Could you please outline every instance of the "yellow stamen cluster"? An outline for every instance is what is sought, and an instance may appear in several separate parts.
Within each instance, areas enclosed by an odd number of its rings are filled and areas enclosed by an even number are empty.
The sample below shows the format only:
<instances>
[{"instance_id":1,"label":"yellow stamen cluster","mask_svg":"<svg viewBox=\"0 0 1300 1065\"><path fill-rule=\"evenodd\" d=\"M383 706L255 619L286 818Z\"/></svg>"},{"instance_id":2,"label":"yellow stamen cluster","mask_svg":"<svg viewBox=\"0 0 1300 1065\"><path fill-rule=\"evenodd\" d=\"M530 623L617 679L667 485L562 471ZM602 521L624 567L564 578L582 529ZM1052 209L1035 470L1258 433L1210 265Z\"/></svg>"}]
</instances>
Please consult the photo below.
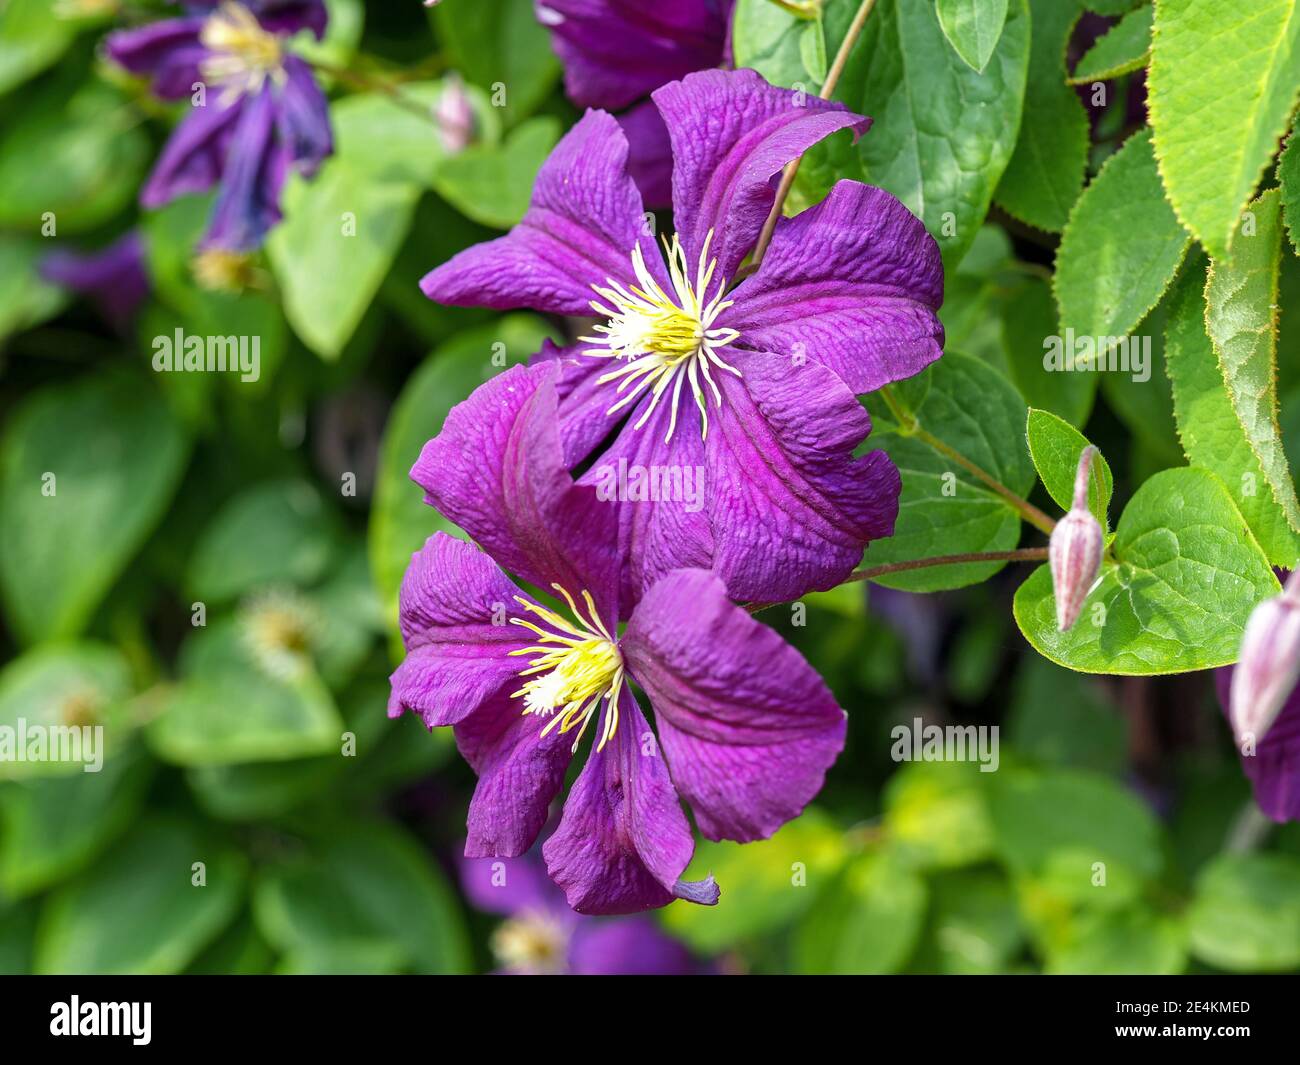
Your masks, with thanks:
<instances>
[{"instance_id":1,"label":"yellow stamen cluster","mask_svg":"<svg viewBox=\"0 0 1300 1065\"><path fill-rule=\"evenodd\" d=\"M296 592L272 591L258 596L243 604L239 613L240 633L245 645L255 660L269 675L283 679L291 679L305 673L311 665L311 653L318 640L321 625L319 617L311 604Z\"/></svg>"},{"instance_id":2,"label":"yellow stamen cluster","mask_svg":"<svg viewBox=\"0 0 1300 1065\"><path fill-rule=\"evenodd\" d=\"M711 364L739 376L741 372L721 359L718 352L739 337L737 330L712 327L717 316L735 301L725 300L726 279L719 279L713 298L707 297L717 262L707 257L713 234L711 229L704 242L694 281L689 278L686 254L677 236L664 242L673 294L666 293L649 271L639 245L632 250L631 261L638 284L628 287L608 278L605 286L592 285L601 300L590 301L593 309L609 321L593 328L596 335L580 339L596 346L583 354L627 361L627 365L599 377L598 384L620 380L616 392L627 394L606 412L612 415L648 391L652 399L634 426L639 429L651 416L665 392L672 386L670 422L665 441L673 437L683 382L688 382L700 413L702 436L707 436L707 404L701 379L712 391L716 405L721 406L721 395L710 373Z\"/></svg>"},{"instance_id":3,"label":"yellow stamen cluster","mask_svg":"<svg viewBox=\"0 0 1300 1065\"><path fill-rule=\"evenodd\" d=\"M538 913L526 913L502 922L491 938L491 949L505 968L533 973L558 973L564 970L567 941L566 932L553 917Z\"/></svg>"},{"instance_id":4,"label":"yellow stamen cluster","mask_svg":"<svg viewBox=\"0 0 1300 1065\"><path fill-rule=\"evenodd\" d=\"M606 703L599 751L616 732L618 723L618 697L624 678L623 662L615 639L599 617L590 592L580 592L588 613L585 617L565 588L557 584L551 586L564 598L577 622L571 621L556 612L516 596L516 600L527 611L537 616L546 627L522 617L510 618L511 622L531 630L538 638L538 644L509 652L513 655L534 655L527 668L520 671L520 677L532 677L511 698L524 698L523 714L556 715L541 731L542 737L557 727L562 735L578 727L573 746L574 751L603 699Z\"/></svg>"},{"instance_id":5,"label":"yellow stamen cluster","mask_svg":"<svg viewBox=\"0 0 1300 1065\"><path fill-rule=\"evenodd\" d=\"M191 262L191 269L196 282L203 290L233 294L240 294L249 289L264 287L264 277L251 254L219 248L209 248L198 253Z\"/></svg>"},{"instance_id":6,"label":"yellow stamen cluster","mask_svg":"<svg viewBox=\"0 0 1300 1065\"><path fill-rule=\"evenodd\" d=\"M201 64L201 72L206 81L224 88L223 99L259 92L268 76L279 81L283 76L283 53L277 36L265 30L247 7L233 0L226 0L205 22L200 32L200 43L212 53Z\"/></svg>"}]
</instances>

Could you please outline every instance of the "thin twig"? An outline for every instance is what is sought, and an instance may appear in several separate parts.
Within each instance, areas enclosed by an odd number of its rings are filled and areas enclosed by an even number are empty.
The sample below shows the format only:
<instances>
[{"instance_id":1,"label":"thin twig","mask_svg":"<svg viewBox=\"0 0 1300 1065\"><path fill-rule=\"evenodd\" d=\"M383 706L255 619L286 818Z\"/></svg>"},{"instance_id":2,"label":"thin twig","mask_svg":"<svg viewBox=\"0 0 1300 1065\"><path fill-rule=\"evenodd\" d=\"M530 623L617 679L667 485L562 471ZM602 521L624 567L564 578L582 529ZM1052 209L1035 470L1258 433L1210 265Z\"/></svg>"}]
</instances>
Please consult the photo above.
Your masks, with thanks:
<instances>
[{"instance_id":1,"label":"thin twig","mask_svg":"<svg viewBox=\"0 0 1300 1065\"><path fill-rule=\"evenodd\" d=\"M849 576L848 581L869 581L889 574L945 565L1009 561L1045 561L1048 557L1048 548L1043 547L994 552L977 552L948 555L884 564L855 571Z\"/></svg>"}]
</instances>

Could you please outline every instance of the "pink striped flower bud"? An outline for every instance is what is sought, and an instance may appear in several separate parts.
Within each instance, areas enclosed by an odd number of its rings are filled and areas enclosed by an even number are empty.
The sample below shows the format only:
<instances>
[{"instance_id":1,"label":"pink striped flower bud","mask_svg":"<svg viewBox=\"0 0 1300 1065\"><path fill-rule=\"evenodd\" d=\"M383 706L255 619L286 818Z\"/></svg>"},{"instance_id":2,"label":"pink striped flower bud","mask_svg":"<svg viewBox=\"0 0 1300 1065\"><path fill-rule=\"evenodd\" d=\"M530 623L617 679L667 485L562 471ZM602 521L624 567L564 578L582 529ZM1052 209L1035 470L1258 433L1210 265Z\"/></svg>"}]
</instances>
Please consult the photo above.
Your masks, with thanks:
<instances>
[{"instance_id":1,"label":"pink striped flower bud","mask_svg":"<svg viewBox=\"0 0 1300 1065\"><path fill-rule=\"evenodd\" d=\"M1059 631L1066 631L1074 625L1100 569L1104 544L1104 533L1099 523L1088 508L1088 491L1091 461L1096 448L1090 445L1082 451L1077 469L1072 509L1057 524L1051 535L1049 543L1049 559L1053 582Z\"/></svg>"},{"instance_id":2,"label":"pink striped flower bud","mask_svg":"<svg viewBox=\"0 0 1300 1065\"><path fill-rule=\"evenodd\" d=\"M1255 607L1245 629L1238 663L1233 673L1230 694L1231 718L1239 745L1251 738L1257 744L1271 727L1300 677L1300 568L1292 572L1281 595L1265 600Z\"/></svg>"},{"instance_id":3,"label":"pink striped flower bud","mask_svg":"<svg viewBox=\"0 0 1300 1065\"><path fill-rule=\"evenodd\" d=\"M475 120L470 101L463 82L457 73L453 72L446 77L443 90L435 106L435 115L439 128L439 135L443 146L449 154L456 154L463 150L473 141L475 133Z\"/></svg>"}]
</instances>

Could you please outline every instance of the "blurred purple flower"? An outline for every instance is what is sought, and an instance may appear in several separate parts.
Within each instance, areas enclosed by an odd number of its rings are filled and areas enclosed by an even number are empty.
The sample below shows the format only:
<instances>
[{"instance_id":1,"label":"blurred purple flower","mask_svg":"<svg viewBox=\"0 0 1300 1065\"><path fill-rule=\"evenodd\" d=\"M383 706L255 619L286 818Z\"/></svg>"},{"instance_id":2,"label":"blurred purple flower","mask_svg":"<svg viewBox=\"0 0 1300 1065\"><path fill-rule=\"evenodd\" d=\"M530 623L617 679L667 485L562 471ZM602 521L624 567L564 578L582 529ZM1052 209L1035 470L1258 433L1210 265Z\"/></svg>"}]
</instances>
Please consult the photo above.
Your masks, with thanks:
<instances>
[{"instance_id":1,"label":"blurred purple flower","mask_svg":"<svg viewBox=\"0 0 1300 1065\"><path fill-rule=\"evenodd\" d=\"M534 0L538 20L550 30L553 46L563 65L566 93L580 106L616 111L629 108L619 119L630 147L629 170L647 205L658 210L671 202L671 159L667 132L657 109L648 98L655 89L694 72L730 63L730 18L734 0L666 0L653 4L621 0Z\"/></svg>"},{"instance_id":2,"label":"blurred purple flower","mask_svg":"<svg viewBox=\"0 0 1300 1065\"><path fill-rule=\"evenodd\" d=\"M46 255L40 265L40 272L46 280L88 297L115 328L124 332L150 293L150 281L145 268L143 243L138 230L131 230L103 249L93 252L57 250Z\"/></svg>"},{"instance_id":3,"label":"blurred purple flower","mask_svg":"<svg viewBox=\"0 0 1300 1065\"><path fill-rule=\"evenodd\" d=\"M597 918L578 915L567 906L564 896L547 877L543 865L531 853L517 858L464 858L460 867L460 880L471 903L478 909L508 918L495 930L490 943L504 973L518 975L551 974L590 975L689 975L707 972L709 967L694 958L683 945L665 934L649 916Z\"/></svg>"},{"instance_id":4,"label":"blurred purple flower","mask_svg":"<svg viewBox=\"0 0 1300 1065\"><path fill-rule=\"evenodd\" d=\"M840 584L860 561L867 542L892 534L900 489L899 474L884 452L854 456L872 423L855 396L917 373L941 354L943 332L937 316L943 281L938 247L919 221L888 192L853 181L839 181L823 202L778 223L760 268L731 292L726 286L752 248L775 199L774 178L789 160L837 129L865 130L869 121L836 104L771 86L751 70L697 72L654 93L673 142L676 233L664 263L644 222L641 198L627 171L627 142L607 113L590 111L561 141L540 171L527 215L507 236L465 250L423 278L425 295L446 304L533 309L563 315L599 314L605 321L578 345L561 350L548 343L539 358L559 364L562 434L568 468L589 464L583 483L607 485L620 468L695 474L704 482L700 499L620 500L617 506L625 566L621 591L625 612L660 575L685 565L713 568L735 599L774 603Z\"/></svg>"},{"instance_id":5,"label":"blurred purple flower","mask_svg":"<svg viewBox=\"0 0 1300 1065\"><path fill-rule=\"evenodd\" d=\"M574 483L562 460L554 363L512 368L483 385L448 415L442 433L427 443L412 473L427 499L483 548L437 533L413 558L400 591L400 624L407 656L391 678L390 716L414 710L428 727L453 726L460 751L480 776L468 815L467 857L514 857L533 846L584 732L596 721L590 753L569 794L558 827L542 848L548 870L574 909L591 914L629 913L665 905L677 897L712 905L719 896L714 880L683 881L693 850L692 834L677 797L690 803L703 836L744 842L768 837L812 801L844 742L846 717L823 682L795 650L727 598L722 582L702 569L680 569L657 580L619 631L617 513L589 487ZM569 618L535 601L501 570L538 589L552 589L571 611ZM625 681L638 682L656 714L657 738Z\"/></svg>"},{"instance_id":6,"label":"blurred purple flower","mask_svg":"<svg viewBox=\"0 0 1300 1065\"><path fill-rule=\"evenodd\" d=\"M321 38L328 17L322 0L186 0L184 16L110 34L105 45L109 57L132 73L150 76L154 93L167 100L191 97L195 106L173 132L140 196L143 207L158 207L181 195L202 192L221 185L203 246L245 251L258 247L268 230L280 220L279 195L290 167L310 178L333 149L327 102L305 61L283 50L283 38L306 28Z\"/></svg>"}]
</instances>

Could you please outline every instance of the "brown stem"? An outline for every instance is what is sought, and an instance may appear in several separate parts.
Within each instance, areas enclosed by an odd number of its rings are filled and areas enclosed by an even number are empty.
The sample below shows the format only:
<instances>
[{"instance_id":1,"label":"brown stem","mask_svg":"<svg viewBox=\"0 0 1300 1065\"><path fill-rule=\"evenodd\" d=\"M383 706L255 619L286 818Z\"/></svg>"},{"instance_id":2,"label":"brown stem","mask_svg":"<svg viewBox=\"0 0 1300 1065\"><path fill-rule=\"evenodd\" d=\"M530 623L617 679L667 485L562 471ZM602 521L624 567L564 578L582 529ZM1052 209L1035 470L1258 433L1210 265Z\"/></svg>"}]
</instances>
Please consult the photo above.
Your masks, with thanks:
<instances>
[{"instance_id":1,"label":"brown stem","mask_svg":"<svg viewBox=\"0 0 1300 1065\"><path fill-rule=\"evenodd\" d=\"M860 5L836 54L819 95L821 99L829 99L839 80L852 50L874 5L875 0L863 0ZM751 273L760 264L773 235L776 224L782 213L784 204L798 172L801 160L800 155L785 166L773 205L760 233L752 258Z\"/></svg>"},{"instance_id":2,"label":"brown stem","mask_svg":"<svg viewBox=\"0 0 1300 1065\"><path fill-rule=\"evenodd\" d=\"M957 554L884 564L855 571L849 576L848 581L869 581L892 573L909 571L941 565L1006 561L1043 561L1048 559L1048 548L1039 547L993 552L977 552Z\"/></svg>"},{"instance_id":3,"label":"brown stem","mask_svg":"<svg viewBox=\"0 0 1300 1065\"><path fill-rule=\"evenodd\" d=\"M312 67L321 73L327 75L356 89L381 92L388 96L395 104L429 122L440 129L445 128L445 124L431 108L422 104L402 91L396 84L386 79L355 71L329 63L317 60L310 60Z\"/></svg>"}]
</instances>

